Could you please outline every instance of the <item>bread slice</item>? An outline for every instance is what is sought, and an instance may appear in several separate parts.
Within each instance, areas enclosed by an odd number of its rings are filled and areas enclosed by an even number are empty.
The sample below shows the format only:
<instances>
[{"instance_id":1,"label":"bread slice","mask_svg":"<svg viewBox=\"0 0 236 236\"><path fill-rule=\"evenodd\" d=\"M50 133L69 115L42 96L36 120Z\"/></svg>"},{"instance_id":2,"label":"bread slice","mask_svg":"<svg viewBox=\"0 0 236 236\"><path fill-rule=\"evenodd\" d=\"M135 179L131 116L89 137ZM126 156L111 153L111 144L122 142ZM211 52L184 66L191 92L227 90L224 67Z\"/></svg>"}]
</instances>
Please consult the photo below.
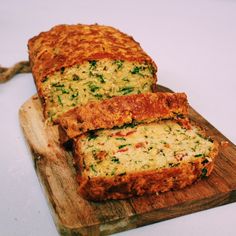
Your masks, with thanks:
<instances>
[{"instance_id":1,"label":"bread slice","mask_svg":"<svg viewBox=\"0 0 236 236\"><path fill-rule=\"evenodd\" d=\"M138 123L143 122L150 122L156 120L176 118L182 118L188 114L188 103L186 94L182 93L147 93L145 94L140 94L121 96L115 97L101 101L90 102L83 106L78 106L61 115L57 121L66 133L69 139L74 138L88 131L104 128L107 129L134 122Z\"/></svg>"},{"instance_id":2,"label":"bread slice","mask_svg":"<svg viewBox=\"0 0 236 236\"><path fill-rule=\"evenodd\" d=\"M145 53L137 42L131 37L114 28L108 26L94 25L59 25L46 32L43 32L29 40L28 44L29 52L29 56L33 74L39 95L43 104L45 117L54 120L59 116L77 105L83 105L90 101L100 100L122 95L152 92L155 87L157 79L156 75L157 67L151 58Z\"/></svg>"},{"instance_id":3,"label":"bread slice","mask_svg":"<svg viewBox=\"0 0 236 236\"><path fill-rule=\"evenodd\" d=\"M202 129L193 123L190 129L186 129L175 121L167 120L163 121L136 125L132 124L126 125L121 128L102 130L81 135L76 141L75 146L75 165L78 171L79 191L82 196L87 199L96 201L100 201L108 199L121 199L130 197L163 192L173 189L180 189L211 173L215 158L218 152L218 144L207 137Z\"/></svg>"}]
</instances>

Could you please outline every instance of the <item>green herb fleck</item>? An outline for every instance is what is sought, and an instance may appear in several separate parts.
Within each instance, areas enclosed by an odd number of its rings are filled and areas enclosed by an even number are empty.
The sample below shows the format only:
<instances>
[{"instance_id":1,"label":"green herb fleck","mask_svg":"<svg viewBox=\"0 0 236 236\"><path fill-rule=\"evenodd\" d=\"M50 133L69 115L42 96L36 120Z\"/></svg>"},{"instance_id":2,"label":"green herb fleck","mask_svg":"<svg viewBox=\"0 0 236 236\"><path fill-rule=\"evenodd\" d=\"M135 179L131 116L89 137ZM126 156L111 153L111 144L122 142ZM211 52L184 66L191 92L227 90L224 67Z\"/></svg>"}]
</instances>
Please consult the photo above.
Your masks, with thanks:
<instances>
[{"instance_id":1,"label":"green herb fleck","mask_svg":"<svg viewBox=\"0 0 236 236\"><path fill-rule=\"evenodd\" d=\"M79 93L77 92L75 93L70 96L70 100L72 100L77 97L78 97Z\"/></svg>"},{"instance_id":2,"label":"green herb fleck","mask_svg":"<svg viewBox=\"0 0 236 236\"><path fill-rule=\"evenodd\" d=\"M139 124L135 122L127 124L126 124L122 126L118 127L119 126L115 126L111 129L115 130L120 129L130 128L133 128Z\"/></svg>"},{"instance_id":3,"label":"green herb fleck","mask_svg":"<svg viewBox=\"0 0 236 236\"><path fill-rule=\"evenodd\" d=\"M58 83L60 82L54 82L56 83L51 83L51 86L54 87L60 88L66 86L63 84Z\"/></svg>"},{"instance_id":4,"label":"green herb fleck","mask_svg":"<svg viewBox=\"0 0 236 236\"><path fill-rule=\"evenodd\" d=\"M43 83L47 81L48 79L47 75L46 78L45 76L42 82L43 82Z\"/></svg>"},{"instance_id":5,"label":"green herb fleck","mask_svg":"<svg viewBox=\"0 0 236 236\"><path fill-rule=\"evenodd\" d=\"M140 168L144 169L148 169L150 166L151 165L145 164Z\"/></svg>"},{"instance_id":6,"label":"green herb fleck","mask_svg":"<svg viewBox=\"0 0 236 236\"><path fill-rule=\"evenodd\" d=\"M176 167L180 165L180 163L169 163L169 167Z\"/></svg>"},{"instance_id":7,"label":"green herb fleck","mask_svg":"<svg viewBox=\"0 0 236 236\"><path fill-rule=\"evenodd\" d=\"M81 80L79 76L75 74L73 74L72 79L73 81L77 81Z\"/></svg>"},{"instance_id":8,"label":"green herb fleck","mask_svg":"<svg viewBox=\"0 0 236 236\"><path fill-rule=\"evenodd\" d=\"M201 178L205 178L207 175L207 168L203 167L205 168L202 169Z\"/></svg>"},{"instance_id":9,"label":"green herb fleck","mask_svg":"<svg viewBox=\"0 0 236 236\"><path fill-rule=\"evenodd\" d=\"M138 66L134 67L131 71L132 74L139 74L140 70L140 67L136 67Z\"/></svg>"},{"instance_id":10,"label":"green herb fleck","mask_svg":"<svg viewBox=\"0 0 236 236\"><path fill-rule=\"evenodd\" d=\"M95 60L91 60L93 61L89 61L90 65L90 69L94 69L96 67L97 61Z\"/></svg>"},{"instance_id":11,"label":"green herb fleck","mask_svg":"<svg viewBox=\"0 0 236 236\"><path fill-rule=\"evenodd\" d=\"M93 172L97 173L97 171L92 163L90 166L90 168Z\"/></svg>"},{"instance_id":12,"label":"green herb fleck","mask_svg":"<svg viewBox=\"0 0 236 236\"><path fill-rule=\"evenodd\" d=\"M95 97L99 99L102 99L103 95L101 94L94 94Z\"/></svg>"},{"instance_id":13,"label":"green herb fleck","mask_svg":"<svg viewBox=\"0 0 236 236\"><path fill-rule=\"evenodd\" d=\"M57 96L59 104L62 106L63 106L62 100L60 96L59 95Z\"/></svg>"},{"instance_id":14,"label":"green herb fleck","mask_svg":"<svg viewBox=\"0 0 236 236\"><path fill-rule=\"evenodd\" d=\"M124 81L129 82L131 81L127 78L125 77L121 79Z\"/></svg>"},{"instance_id":15,"label":"green herb fleck","mask_svg":"<svg viewBox=\"0 0 236 236\"><path fill-rule=\"evenodd\" d=\"M163 150L164 149L160 149L160 153L164 156L165 156L165 154Z\"/></svg>"},{"instance_id":16,"label":"green herb fleck","mask_svg":"<svg viewBox=\"0 0 236 236\"><path fill-rule=\"evenodd\" d=\"M62 75L64 73L65 69L65 67L61 67L60 71Z\"/></svg>"},{"instance_id":17,"label":"green herb fleck","mask_svg":"<svg viewBox=\"0 0 236 236\"><path fill-rule=\"evenodd\" d=\"M118 149L121 149L127 146L130 146L132 144L122 144L124 145L120 145L119 144Z\"/></svg>"},{"instance_id":18,"label":"green herb fleck","mask_svg":"<svg viewBox=\"0 0 236 236\"><path fill-rule=\"evenodd\" d=\"M119 158L118 158L115 156L114 155L111 159L111 161L115 163L120 164L120 162Z\"/></svg>"},{"instance_id":19,"label":"green herb fleck","mask_svg":"<svg viewBox=\"0 0 236 236\"><path fill-rule=\"evenodd\" d=\"M136 124L138 123L133 122L133 123L123 125L121 128L133 128L138 125Z\"/></svg>"},{"instance_id":20,"label":"green herb fleck","mask_svg":"<svg viewBox=\"0 0 236 236\"><path fill-rule=\"evenodd\" d=\"M206 159L204 160L200 163L205 164L209 162L208 159Z\"/></svg>"},{"instance_id":21,"label":"green herb fleck","mask_svg":"<svg viewBox=\"0 0 236 236\"><path fill-rule=\"evenodd\" d=\"M197 154L193 156L195 157L203 157L205 155L201 153L202 154Z\"/></svg>"},{"instance_id":22,"label":"green herb fleck","mask_svg":"<svg viewBox=\"0 0 236 236\"><path fill-rule=\"evenodd\" d=\"M104 79L103 75L97 74L96 76L99 80L101 83L105 83L105 79Z\"/></svg>"},{"instance_id":23,"label":"green herb fleck","mask_svg":"<svg viewBox=\"0 0 236 236\"><path fill-rule=\"evenodd\" d=\"M89 131L88 134L88 141L93 140L91 139L96 139L98 136L95 131Z\"/></svg>"},{"instance_id":24,"label":"green herb fleck","mask_svg":"<svg viewBox=\"0 0 236 236\"><path fill-rule=\"evenodd\" d=\"M88 86L89 86L91 92L95 92L97 90L101 88L93 84L89 84Z\"/></svg>"},{"instance_id":25,"label":"green herb fleck","mask_svg":"<svg viewBox=\"0 0 236 236\"><path fill-rule=\"evenodd\" d=\"M126 139L122 137L120 138L116 138L116 140L121 140L125 141Z\"/></svg>"},{"instance_id":26,"label":"green herb fleck","mask_svg":"<svg viewBox=\"0 0 236 236\"><path fill-rule=\"evenodd\" d=\"M62 94L69 94L69 91L67 89L61 88Z\"/></svg>"},{"instance_id":27,"label":"green herb fleck","mask_svg":"<svg viewBox=\"0 0 236 236\"><path fill-rule=\"evenodd\" d=\"M136 67L138 66L134 67L131 71L130 70L131 74L137 74L141 76L145 76L141 73L139 72L145 68L141 67Z\"/></svg>"},{"instance_id":28,"label":"green herb fleck","mask_svg":"<svg viewBox=\"0 0 236 236\"><path fill-rule=\"evenodd\" d=\"M120 60L116 60L115 63L117 65L117 69L121 69L123 65L124 61Z\"/></svg>"},{"instance_id":29,"label":"green herb fleck","mask_svg":"<svg viewBox=\"0 0 236 236\"><path fill-rule=\"evenodd\" d=\"M125 87L121 89L118 91L122 92L123 95L129 94L129 93L133 92L134 88L132 87Z\"/></svg>"},{"instance_id":30,"label":"green herb fleck","mask_svg":"<svg viewBox=\"0 0 236 236\"><path fill-rule=\"evenodd\" d=\"M117 169L115 168L114 168L111 173L112 177L114 175Z\"/></svg>"},{"instance_id":31,"label":"green herb fleck","mask_svg":"<svg viewBox=\"0 0 236 236\"><path fill-rule=\"evenodd\" d=\"M120 176L126 175L126 172L121 172L123 173L117 174Z\"/></svg>"}]
</instances>

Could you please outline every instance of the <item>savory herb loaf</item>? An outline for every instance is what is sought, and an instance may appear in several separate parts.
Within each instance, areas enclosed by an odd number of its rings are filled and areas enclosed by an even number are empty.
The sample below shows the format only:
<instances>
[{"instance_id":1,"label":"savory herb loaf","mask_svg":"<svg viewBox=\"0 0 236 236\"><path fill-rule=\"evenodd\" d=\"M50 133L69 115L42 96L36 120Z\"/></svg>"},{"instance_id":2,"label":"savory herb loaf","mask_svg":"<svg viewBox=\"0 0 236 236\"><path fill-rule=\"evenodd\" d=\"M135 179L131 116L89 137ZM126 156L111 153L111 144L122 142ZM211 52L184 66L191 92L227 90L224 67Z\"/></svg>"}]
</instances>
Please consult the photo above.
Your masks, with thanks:
<instances>
[{"instance_id":1,"label":"savory herb loaf","mask_svg":"<svg viewBox=\"0 0 236 236\"><path fill-rule=\"evenodd\" d=\"M104 128L111 128L134 122L138 123L143 122L149 122L156 120L170 119L174 118L177 119L182 118L188 114L188 103L186 94L182 93L147 93L143 94L138 94L123 96L119 96L100 101L92 101L83 106L78 106L61 115L57 122L64 130L69 139L74 138L90 130L94 130Z\"/></svg>"},{"instance_id":2,"label":"savory herb loaf","mask_svg":"<svg viewBox=\"0 0 236 236\"><path fill-rule=\"evenodd\" d=\"M214 160L218 152L218 145L209 138L205 136L204 131L196 125L191 123L191 129L186 129L176 122L167 119L166 121L154 122L147 124L140 124L138 125L130 124L123 127L89 132L80 136L76 141L75 146L75 165L78 171L79 191L82 196L87 199L98 201L109 199L119 199L146 194L150 194L164 192L173 189L179 189L191 184L202 177L208 176L211 172L213 168Z\"/></svg>"},{"instance_id":3,"label":"savory herb loaf","mask_svg":"<svg viewBox=\"0 0 236 236\"><path fill-rule=\"evenodd\" d=\"M77 105L83 105L90 101L100 100L122 95L152 92L157 80L156 75L157 67L153 61L142 49L139 44L131 37L109 26L93 25L57 25L47 32L43 32L29 40L28 44L30 60L33 74L39 95L43 104L45 117L54 120L60 115L69 110Z\"/></svg>"}]
</instances>

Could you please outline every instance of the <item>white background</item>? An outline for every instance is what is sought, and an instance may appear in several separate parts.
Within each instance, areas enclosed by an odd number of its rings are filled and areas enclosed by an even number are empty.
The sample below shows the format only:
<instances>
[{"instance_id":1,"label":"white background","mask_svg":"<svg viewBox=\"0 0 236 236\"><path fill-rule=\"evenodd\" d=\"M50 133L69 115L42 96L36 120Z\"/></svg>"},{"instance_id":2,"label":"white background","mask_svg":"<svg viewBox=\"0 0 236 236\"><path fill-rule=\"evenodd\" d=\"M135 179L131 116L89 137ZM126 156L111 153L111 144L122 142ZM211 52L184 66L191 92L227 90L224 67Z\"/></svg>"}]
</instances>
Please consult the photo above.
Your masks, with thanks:
<instances>
[{"instance_id":1,"label":"white background","mask_svg":"<svg viewBox=\"0 0 236 236\"><path fill-rule=\"evenodd\" d=\"M9 66L20 60L27 60L27 42L29 38L60 23L96 23L114 26L131 35L140 42L145 51L155 60L159 67L158 78L158 83L166 86L175 91L187 93L190 104L219 130L234 143L236 143L236 92L236 1L231 0L170 1L132 0L128 1L122 0L101 0L97 1L85 0L55 1L0 0L0 65ZM7 236L17 235L22 236L53 236L58 235L43 193L34 170L30 153L27 148L19 123L18 116L19 107L32 95L36 92L31 73L17 76L12 80L4 84L0 84L0 218L0 235ZM235 219L236 215L236 203L162 222L118 234L121 235L197 235L236 235Z\"/></svg>"}]
</instances>

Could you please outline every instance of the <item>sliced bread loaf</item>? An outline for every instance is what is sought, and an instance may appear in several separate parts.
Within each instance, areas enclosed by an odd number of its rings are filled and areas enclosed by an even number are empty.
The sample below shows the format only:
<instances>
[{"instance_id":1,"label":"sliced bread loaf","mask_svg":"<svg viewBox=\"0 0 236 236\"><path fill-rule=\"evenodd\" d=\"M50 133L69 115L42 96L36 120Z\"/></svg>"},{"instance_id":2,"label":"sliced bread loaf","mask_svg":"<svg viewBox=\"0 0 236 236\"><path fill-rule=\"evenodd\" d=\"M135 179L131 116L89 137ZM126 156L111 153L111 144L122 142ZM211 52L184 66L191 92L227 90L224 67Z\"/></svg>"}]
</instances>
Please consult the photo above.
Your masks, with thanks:
<instances>
[{"instance_id":1,"label":"sliced bread loaf","mask_svg":"<svg viewBox=\"0 0 236 236\"><path fill-rule=\"evenodd\" d=\"M35 82L44 107L44 113L45 117L54 120L59 116L77 105L83 105L90 101L106 99L115 96L152 92L157 80L156 75L157 67L153 61L142 49L139 44L131 37L114 28L108 26L94 25L59 25L46 32L43 32L29 40L28 44L30 61Z\"/></svg>"}]
</instances>

